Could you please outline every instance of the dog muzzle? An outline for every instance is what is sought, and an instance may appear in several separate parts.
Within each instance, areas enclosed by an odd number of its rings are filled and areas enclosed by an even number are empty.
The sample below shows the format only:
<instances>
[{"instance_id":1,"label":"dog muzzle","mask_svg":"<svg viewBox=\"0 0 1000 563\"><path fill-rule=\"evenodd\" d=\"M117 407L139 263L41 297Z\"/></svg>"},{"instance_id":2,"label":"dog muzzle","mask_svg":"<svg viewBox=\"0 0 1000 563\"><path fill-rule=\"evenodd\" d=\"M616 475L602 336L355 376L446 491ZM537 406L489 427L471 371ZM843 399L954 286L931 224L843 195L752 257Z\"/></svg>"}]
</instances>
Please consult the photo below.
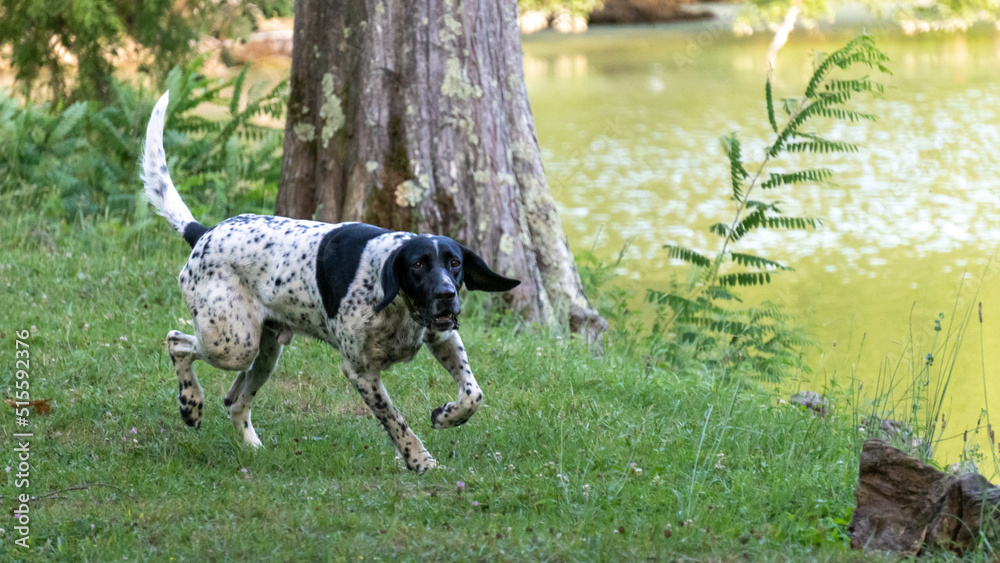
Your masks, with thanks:
<instances>
[{"instance_id":1,"label":"dog muzzle","mask_svg":"<svg viewBox=\"0 0 1000 563\"><path fill-rule=\"evenodd\" d=\"M459 328L458 313L455 313L426 317L418 311L410 298L404 292L400 291L409 313L412 320L429 329L437 331L456 330Z\"/></svg>"}]
</instances>

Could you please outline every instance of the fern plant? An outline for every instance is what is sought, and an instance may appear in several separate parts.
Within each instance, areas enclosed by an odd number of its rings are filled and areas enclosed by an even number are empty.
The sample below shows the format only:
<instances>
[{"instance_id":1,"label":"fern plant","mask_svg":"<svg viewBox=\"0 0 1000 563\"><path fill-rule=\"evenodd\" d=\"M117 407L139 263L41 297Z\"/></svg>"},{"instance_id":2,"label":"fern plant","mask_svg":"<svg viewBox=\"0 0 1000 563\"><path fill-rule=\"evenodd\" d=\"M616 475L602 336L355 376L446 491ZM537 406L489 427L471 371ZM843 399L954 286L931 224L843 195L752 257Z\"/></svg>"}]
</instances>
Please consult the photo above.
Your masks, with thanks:
<instances>
[{"instance_id":1,"label":"fern plant","mask_svg":"<svg viewBox=\"0 0 1000 563\"><path fill-rule=\"evenodd\" d=\"M764 201L759 195L780 186L827 183L832 176L830 168L810 168L792 171L772 171L774 160L785 153L803 153L818 154L856 152L860 149L856 144L826 139L807 129L817 118L855 122L863 120L874 121L876 116L849 108L854 96L861 94L881 94L884 86L867 78L834 77L835 71L845 71L859 65L878 72L887 73L887 56L877 49L871 36L862 35L822 59L815 68L802 97L781 99L785 122L779 126L772 90L773 76L769 74L765 87L767 118L774 137L759 163L752 165L744 160L741 143L736 132L721 138L721 145L727 161L735 210L732 219L712 225L709 231L721 239L720 249L711 257L692 249L676 245L664 245L669 257L686 262L696 268L693 280L665 291L648 289L647 302L659 305L664 313L658 319L656 331L674 332L683 340L691 335L708 333L725 339L726 354L721 361L727 364L741 364L760 377L773 380L786 371L782 366L798 363L798 349L809 341L801 332L790 328L787 317L776 306L766 303L757 307L741 307L735 288L768 285L773 273L791 269L780 262L756 255L733 251L733 247L749 234L760 229L815 229L821 222L814 217L791 217L783 214L778 201Z\"/></svg>"},{"instance_id":2,"label":"fern plant","mask_svg":"<svg viewBox=\"0 0 1000 563\"><path fill-rule=\"evenodd\" d=\"M147 92L124 83L112 82L111 103L79 102L64 108L61 104L22 104L0 93L0 204L44 209L47 214L59 217L102 215L127 219L136 212L145 213L138 190L139 157L147 120L158 92ZM179 187L191 205L208 219L220 219L232 214L234 208L258 211L271 209L280 178L283 110L286 102L286 81L268 89L264 84L247 85L247 67L237 76L227 80L206 78L202 73L203 56L182 67L174 67L165 83L172 93L164 139L172 166L183 170L184 183ZM228 108L228 116L217 120L204 117L213 108Z\"/></svg>"},{"instance_id":3,"label":"fern plant","mask_svg":"<svg viewBox=\"0 0 1000 563\"><path fill-rule=\"evenodd\" d=\"M193 204L218 219L232 215L234 205L244 208L243 198L249 195L257 201L253 206L259 208L272 205L280 175L283 130L281 121L287 102L287 79L270 88L261 82L247 88L246 77L250 66L245 66L237 76L228 80L208 79L200 71L205 55L195 59L185 68L175 68L168 75L165 85L171 93L165 125L164 142L168 157L183 172L174 175L183 179L178 188L182 194L191 194ZM228 111L227 119L212 119L197 113L196 109L211 105L224 106ZM227 101L222 95L229 88L233 92Z\"/></svg>"},{"instance_id":4,"label":"fern plant","mask_svg":"<svg viewBox=\"0 0 1000 563\"><path fill-rule=\"evenodd\" d=\"M23 201L26 206L37 206L43 201L38 195L48 186L60 193L71 193L86 189L86 180L73 173L74 169L87 163L84 154L89 148L84 132L86 119L89 108L87 102L79 102L66 107L31 106L23 107L13 98L0 95L0 202L5 206L13 200Z\"/></svg>"}]
</instances>

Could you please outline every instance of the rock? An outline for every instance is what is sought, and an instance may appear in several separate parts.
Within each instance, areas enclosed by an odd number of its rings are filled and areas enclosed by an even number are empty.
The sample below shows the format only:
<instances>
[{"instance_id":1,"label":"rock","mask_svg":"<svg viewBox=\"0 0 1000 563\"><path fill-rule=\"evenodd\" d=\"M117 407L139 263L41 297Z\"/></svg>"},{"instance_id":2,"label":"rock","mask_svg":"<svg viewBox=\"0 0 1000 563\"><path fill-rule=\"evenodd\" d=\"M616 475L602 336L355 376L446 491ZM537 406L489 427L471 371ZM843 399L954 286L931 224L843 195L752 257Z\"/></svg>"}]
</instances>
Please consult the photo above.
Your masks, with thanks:
<instances>
[{"instance_id":1,"label":"rock","mask_svg":"<svg viewBox=\"0 0 1000 563\"><path fill-rule=\"evenodd\" d=\"M979 474L948 475L879 440L869 440L864 443L860 458L855 510L849 528L852 548L868 551L887 551L915 555L930 547L950 550L961 553L974 547L980 530L992 519L1000 523L997 507L1000 502L1000 491Z\"/></svg>"},{"instance_id":2,"label":"rock","mask_svg":"<svg viewBox=\"0 0 1000 563\"><path fill-rule=\"evenodd\" d=\"M795 394L790 397L789 401L793 404L812 410L819 416L824 416L828 413L829 400L818 393L811 391L803 391Z\"/></svg>"},{"instance_id":3,"label":"rock","mask_svg":"<svg viewBox=\"0 0 1000 563\"><path fill-rule=\"evenodd\" d=\"M668 22L686 20L698 20L712 18L713 14L709 11L684 9L684 6L689 6L690 2L685 2L657 0L605 0L601 8L591 13L589 17L589 24L624 24Z\"/></svg>"},{"instance_id":4,"label":"rock","mask_svg":"<svg viewBox=\"0 0 1000 563\"><path fill-rule=\"evenodd\" d=\"M882 419L873 415L869 418L871 426L878 428L878 436L887 441L892 441L897 438L908 447L913 449L920 448L924 443L921 437L916 436L911 426L904 422L893 419Z\"/></svg>"}]
</instances>

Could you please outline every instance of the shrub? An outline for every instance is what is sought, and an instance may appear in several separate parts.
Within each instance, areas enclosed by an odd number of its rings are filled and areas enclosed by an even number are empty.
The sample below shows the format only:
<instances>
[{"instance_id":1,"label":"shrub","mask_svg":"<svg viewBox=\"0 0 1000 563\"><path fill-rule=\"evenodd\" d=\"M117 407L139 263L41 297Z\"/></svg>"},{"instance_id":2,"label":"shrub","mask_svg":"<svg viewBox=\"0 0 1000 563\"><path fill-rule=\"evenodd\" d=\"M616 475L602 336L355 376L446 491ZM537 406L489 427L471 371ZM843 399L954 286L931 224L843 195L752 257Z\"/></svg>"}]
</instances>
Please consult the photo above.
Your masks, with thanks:
<instances>
[{"instance_id":1,"label":"shrub","mask_svg":"<svg viewBox=\"0 0 1000 563\"><path fill-rule=\"evenodd\" d=\"M66 107L59 103L21 105L9 97L0 95L0 202L13 206L41 206L50 217L67 217L99 215L131 218L140 199L139 160L146 122L155 100L154 94L124 83L113 83L112 103L78 102ZM236 77L228 80L210 79L199 73L204 59L199 57L185 67L175 67L168 75L165 86L172 92L164 140L172 168L182 170L180 189L197 211L221 217L231 214L232 208L270 209L280 177L282 130L260 123L260 118L280 119L285 107L286 83L268 89L262 84L245 87L248 66ZM212 121L202 114L211 105L228 108L227 118Z\"/></svg>"}]
</instances>

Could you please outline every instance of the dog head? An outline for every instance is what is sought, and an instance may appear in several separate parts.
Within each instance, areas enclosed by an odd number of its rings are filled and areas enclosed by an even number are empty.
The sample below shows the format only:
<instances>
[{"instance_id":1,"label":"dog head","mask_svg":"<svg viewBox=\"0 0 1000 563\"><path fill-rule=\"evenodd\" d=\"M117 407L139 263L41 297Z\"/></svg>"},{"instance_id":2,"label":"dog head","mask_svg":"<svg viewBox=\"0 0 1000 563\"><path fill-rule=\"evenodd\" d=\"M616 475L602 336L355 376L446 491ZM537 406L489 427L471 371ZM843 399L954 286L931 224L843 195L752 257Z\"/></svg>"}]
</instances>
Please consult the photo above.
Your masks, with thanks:
<instances>
[{"instance_id":1,"label":"dog head","mask_svg":"<svg viewBox=\"0 0 1000 563\"><path fill-rule=\"evenodd\" d=\"M387 307L400 292L408 302L416 319L427 328L440 331L458 328L457 317L462 311L457 292L464 282L469 290L497 292L507 291L519 285L520 281L501 276L490 269L481 257L448 237L421 235L410 239L390 254L383 267L381 278L384 298L375 308L376 313Z\"/></svg>"}]
</instances>

